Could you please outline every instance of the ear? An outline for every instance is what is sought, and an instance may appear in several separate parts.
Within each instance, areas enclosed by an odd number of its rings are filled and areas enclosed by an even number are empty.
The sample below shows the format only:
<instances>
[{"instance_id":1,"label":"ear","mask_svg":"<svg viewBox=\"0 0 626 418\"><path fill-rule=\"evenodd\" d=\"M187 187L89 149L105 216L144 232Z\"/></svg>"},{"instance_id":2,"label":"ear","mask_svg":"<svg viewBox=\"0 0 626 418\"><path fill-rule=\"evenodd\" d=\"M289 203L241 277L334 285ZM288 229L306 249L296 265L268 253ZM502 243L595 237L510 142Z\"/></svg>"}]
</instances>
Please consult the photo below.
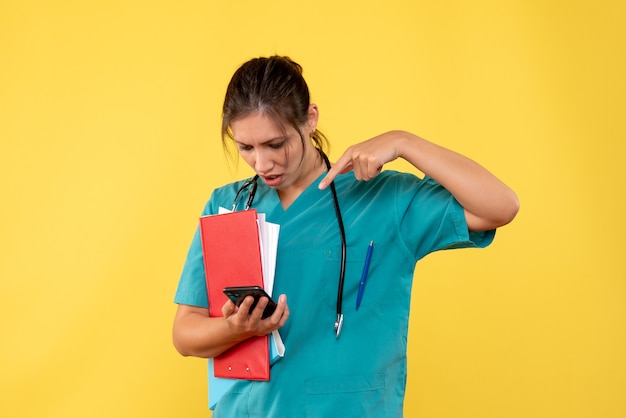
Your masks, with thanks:
<instances>
[{"instance_id":1,"label":"ear","mask_svg":"<svg viewBox=\"0 0 626 418\"><path fill-rule=\"evenodd\" d=\"M315 131L317 127L319 115L319 111L317 105L312 103L309 106L308 111L307 124L307 128L309 136L311 136Z\"/></svg>"}]
</instances>

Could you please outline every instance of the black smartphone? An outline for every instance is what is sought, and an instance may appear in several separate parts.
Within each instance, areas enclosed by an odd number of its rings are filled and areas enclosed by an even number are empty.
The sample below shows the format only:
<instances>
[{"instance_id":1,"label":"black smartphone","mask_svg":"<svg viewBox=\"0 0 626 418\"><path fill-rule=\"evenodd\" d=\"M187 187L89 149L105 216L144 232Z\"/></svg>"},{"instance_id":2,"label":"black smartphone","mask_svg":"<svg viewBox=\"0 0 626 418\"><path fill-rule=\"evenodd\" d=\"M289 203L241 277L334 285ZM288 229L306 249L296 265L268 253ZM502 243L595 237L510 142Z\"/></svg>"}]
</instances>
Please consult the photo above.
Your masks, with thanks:
<instances>
[{"instance_id":1,"label":"black smartphone","mask_svg":"<svg viewBox=\"0 0 626 418\"><path fill-rule=\"evenodd\" d=\"M222 290L230 300L237 306L239 306L247 296L254 296L254 301L250 308L250 314L253 310L261 297L267 297L269 301L262 314L262 320L272 315L277 306L276 302L272 300L270 296L259 286L240 286L236 287L227 287Z\"/></svg>"}]
</instances>

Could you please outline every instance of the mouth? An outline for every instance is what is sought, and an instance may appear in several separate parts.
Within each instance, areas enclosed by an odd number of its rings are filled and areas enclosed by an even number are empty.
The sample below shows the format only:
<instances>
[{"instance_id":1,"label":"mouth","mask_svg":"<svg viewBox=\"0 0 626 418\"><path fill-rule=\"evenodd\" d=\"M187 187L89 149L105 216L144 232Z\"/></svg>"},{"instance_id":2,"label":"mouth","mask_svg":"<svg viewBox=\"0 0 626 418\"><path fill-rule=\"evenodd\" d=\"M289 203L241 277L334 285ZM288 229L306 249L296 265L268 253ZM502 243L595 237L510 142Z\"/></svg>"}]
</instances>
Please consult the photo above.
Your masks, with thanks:
<instances>
[{"instance_id":1,"label":"mouth","mask_svg":"<svg viewBox=\"0 0 626 418\"><path fill-rule=\"evenodd\" d=\"M281 183L283 176L281 175L270 175L266 176L261 176L264 181L267 185L271 187L275 187L279 185Z\"/></svg>"}]
</instances>

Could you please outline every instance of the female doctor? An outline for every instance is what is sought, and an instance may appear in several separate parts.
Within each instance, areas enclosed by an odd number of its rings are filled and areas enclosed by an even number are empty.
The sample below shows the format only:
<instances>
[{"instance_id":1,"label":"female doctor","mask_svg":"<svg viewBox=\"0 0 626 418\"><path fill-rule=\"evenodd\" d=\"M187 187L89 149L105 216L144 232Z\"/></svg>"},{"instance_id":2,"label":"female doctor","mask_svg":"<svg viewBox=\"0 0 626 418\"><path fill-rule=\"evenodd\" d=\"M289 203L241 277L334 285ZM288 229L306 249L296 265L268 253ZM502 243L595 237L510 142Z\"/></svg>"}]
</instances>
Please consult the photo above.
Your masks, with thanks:
<instances>
[{"instance_id":1,"label":"female doctor","mask_svg":"<svg viewBox=\"0 0 626 418\"><path fill-rule=\"evenodd\" d=\"M331 167L324 153L328 143L318 128L319 108L310 101L309 91L300 66L287 57L252 58L236 71L228 86L223 107L222 140L234 142L242 159L259 175L251 207L267 215L267 221L281 225L274 288L278 306L270 318L260 319L268 300L263 297L250 314L253 297L248 297L238 309L230 300L222 308L223 318L210 317L199 233L193 238L174 300L178 305L173 328L173 344L182 355L213 358L249 337L265 335L279 328L286 347L286 356L272 366L270 382L240 380L219 400L212 417L402 417L405 390L407 336L412 279L416 262L429 253L444 249L487 246L492 242L496 228L511 222L520 207L515 193L483 167L469 159L408 132L390 131L349 147ZM220 206L230 208L243 180L214 190L201 215L216 214ZM398 158L404 159L426 175L422 179L412 174L381 170L385 164ZM357 310L356 300L368 246L373 240L374 245L362 302Z\"/></svg>"}]
</instances>

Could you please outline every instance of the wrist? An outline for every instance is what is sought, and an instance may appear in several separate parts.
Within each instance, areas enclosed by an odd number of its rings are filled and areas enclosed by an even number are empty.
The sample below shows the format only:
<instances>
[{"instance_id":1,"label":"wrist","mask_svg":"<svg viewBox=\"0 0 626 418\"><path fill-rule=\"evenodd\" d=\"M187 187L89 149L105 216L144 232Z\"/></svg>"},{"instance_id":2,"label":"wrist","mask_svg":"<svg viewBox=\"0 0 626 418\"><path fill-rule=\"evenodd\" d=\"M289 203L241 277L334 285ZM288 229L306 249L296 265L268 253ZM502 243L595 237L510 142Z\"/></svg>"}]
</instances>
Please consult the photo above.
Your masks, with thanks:
<instances>
[{"instance_id":1,"label":"wrist","mask_svg":"<svg viewBox=\"0 0 626 418\"><path fill-rule=\"evenodd\" d=\"M391 132L395 149L396 150L397 158L401 158L409 162L413 163L418 153L419 144L425 140L420 137L409 132L400 130L391 131Z\"/></svg>"}]
</instances>

